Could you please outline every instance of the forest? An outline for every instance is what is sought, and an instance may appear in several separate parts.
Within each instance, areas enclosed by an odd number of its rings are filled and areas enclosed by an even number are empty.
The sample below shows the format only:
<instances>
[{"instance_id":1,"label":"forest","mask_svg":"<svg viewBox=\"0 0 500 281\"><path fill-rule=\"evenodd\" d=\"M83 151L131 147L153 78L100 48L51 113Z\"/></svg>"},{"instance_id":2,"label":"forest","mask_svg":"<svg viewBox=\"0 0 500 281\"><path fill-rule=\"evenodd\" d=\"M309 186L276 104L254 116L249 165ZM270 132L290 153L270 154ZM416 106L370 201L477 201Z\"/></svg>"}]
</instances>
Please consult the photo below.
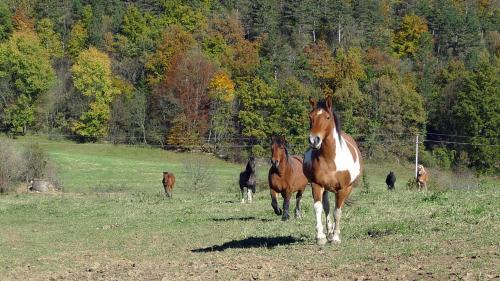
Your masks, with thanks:
<instances>
[{"instance_id":1,"label":"forest","mask_svg":"<svg viewBox=\"0 0 500 281\"><path fill-rule=\"evenodd\" d=\"M185 149L200 148L234 160L249 154L268 155L269 137L282 134L296 153L302 153L307 146L309 97L320 98L333 95L334 107L342 122L342 129L356 138L366 158L381 159L393 157L404 160L413 159L415 136L419 135L423 141L422 163L447 169L472 168L479 173L496 174L500 173L500 63L500 6L493 0L227 0L137 0L0 0L0 131L9 135L38 134L84 142L107 141L114 143L139 144Z\"/></svg>"}]
</instances>

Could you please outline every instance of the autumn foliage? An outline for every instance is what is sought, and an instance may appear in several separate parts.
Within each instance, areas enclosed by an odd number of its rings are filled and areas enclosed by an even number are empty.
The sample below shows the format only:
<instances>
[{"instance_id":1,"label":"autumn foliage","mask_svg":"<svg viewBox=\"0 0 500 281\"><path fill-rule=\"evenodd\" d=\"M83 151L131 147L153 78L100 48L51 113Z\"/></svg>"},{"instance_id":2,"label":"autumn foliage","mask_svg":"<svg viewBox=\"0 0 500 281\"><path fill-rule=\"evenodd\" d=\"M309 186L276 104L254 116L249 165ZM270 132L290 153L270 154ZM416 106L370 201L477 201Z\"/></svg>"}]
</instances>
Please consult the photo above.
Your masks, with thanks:
<instances>
[{"instance_id":1,"label":"autumn foliage","mask_svg":"<svg viewBox=\"0 0 500 281\"><path fill-rule=\"evenodd\" d=\"M494 1L423 0L419 1L281 1L267 0L245 1L187 1L173 0L151 1L70 1L38 0L34 1L0 1L0 131L18 134L33 132L69 136L84 141L108 140L117 143L138 143L180 148L202 147L220 155L237 158L241 152L266 155L269 135L284 135L299 155L307 147L308 113L308 97L332 96L343 130L355 136L367 158L410 158L414 153L408 141L418 134L426 139L425 148L430 151L427 164L447 162L449 168L468 166L486 172L499 172L497 154L499 118L498 81L500 45L498 27L500 11Z\"/></svg>"}]
</instances>

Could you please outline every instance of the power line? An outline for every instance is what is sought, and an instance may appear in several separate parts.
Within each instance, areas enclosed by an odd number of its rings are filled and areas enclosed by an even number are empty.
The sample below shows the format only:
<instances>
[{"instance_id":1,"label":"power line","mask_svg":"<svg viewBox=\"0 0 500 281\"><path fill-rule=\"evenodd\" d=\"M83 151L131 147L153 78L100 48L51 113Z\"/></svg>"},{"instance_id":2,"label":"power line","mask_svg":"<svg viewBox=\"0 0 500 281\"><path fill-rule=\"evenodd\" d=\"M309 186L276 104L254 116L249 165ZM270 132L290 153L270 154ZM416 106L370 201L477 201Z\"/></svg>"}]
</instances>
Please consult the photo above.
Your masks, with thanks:
<instances>
[{"instance_id":1,"label":"power line","mask_svg":"<svg viewBox=\"0 0 500 281\"><path fill-rule=\"evenodd\" d=\"M426 135L444 136L453 137L470 138L478 137L478 136L456 135L447 134L437 133L426 133ZM500 140L500 138L491 137L485 138L487 137L482 137L480 136L483 139L489 139Z\"/></svg>"},{"instance_id":2,"label":"power line","mask_svg":"<svg viewBox=\"0 0 500 281\"><path fill-rule=\"evenodd\" d=\"M353 137L362 138L384 136L388 136L404 138L413 138L414 134L400 133L395 134L387 133L378 133L374 134L348 134ZM242 141L249 140L256 140L258 137L247 137L243 136L231 137L223 137L215 138L211 137L199 138L197 139L199 140L207 142L214 139L229 140L238 140ZM478 136L456 135L436 133L427 133L423 135L442 136L456 138L454 137L465 138L473 138ZM125 139L129 139L140 140L144 139L144 136L125 136L121 137L112 137L102 138L110 141L114 140ZM48 137L77 137L77 135L71 134L36 134L31 136ZM307 139L303 136L290 136L285 138L291 140L300 139ZM147 135L146 138L147 139L155 138L164 139L169 137L159 137L156 135ZM484 140L500 140L500 138L490 137L480 137ZM192 138L186 137L176 138L176 140L192 140Z\"/></svg>"},{"instance_id":3,"label":"power line","mask_svg":"<svg viewBox=\"0 0 500 281\"><path fill-rule=\"evenodd\" d=\"M496 147L500 147L500 145L492 144L482 144L476 143L458 142L445 141L435 140L423 140L422 143L425 142L439 143L452 144L468 145L477 146L485 146Z\"/></svg>"},{"instance_id":4,"label":"power line","mask_svg":"<svg viewBox=\"0 0 500 281\"><path fill-rule=\"evenodd\" d=\"M171 149L198 149L200 150L214 148L215 144L211 143L207 143L195 145L192 144L188 145L157 144L138 144L116 143L123 146L138 147L155 147ZM436 143L451 144L464 145L479 146L500 147L500 145L494 144L486 144L463 142L446 141L436 140L430 140L426 139L418 142L421 143ZM414 143L412 139L408 139L406 140L391 140L357 141L357 143L363 144L367 143L380 144L405 144L409 145ZM256 146L252 144L222 144L220 145L216 145L216 148L220 149L241 148L250 148ZM53 142L41 142L34 140L30 141L16 141L16 143L27 144L37 143L44 145L53 145L57 143ZM67 145L85 145L90 143L64 143ZM93 143L99 145L104 145L113 144L115 143ZM264 144L263 147L265 148L269 148L271 144ZM295 145L289 144L288 146L291 148L295 147Z\"/></svg>"}]
</instances>

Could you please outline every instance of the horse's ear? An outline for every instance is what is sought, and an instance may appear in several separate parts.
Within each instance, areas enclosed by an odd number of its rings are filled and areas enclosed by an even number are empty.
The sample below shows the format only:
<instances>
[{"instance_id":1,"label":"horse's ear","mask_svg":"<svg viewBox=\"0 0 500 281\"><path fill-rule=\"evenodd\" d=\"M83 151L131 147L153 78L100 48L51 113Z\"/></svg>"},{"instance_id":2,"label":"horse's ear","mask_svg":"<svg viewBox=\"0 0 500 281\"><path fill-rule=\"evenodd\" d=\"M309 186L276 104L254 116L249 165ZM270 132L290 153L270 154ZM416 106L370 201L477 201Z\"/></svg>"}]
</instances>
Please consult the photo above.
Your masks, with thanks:
<instances>
[{"instance_id":1,"label":"horse's ear","mask_svg":"<svg viewBox=\"0 0 500 281\"><path fill-rule=\"evenodd\" d=\"M314 99L310 96L309 98L309 102L313 109L316 107L316 100Z\"/></svg>"},{"instance_id":2,"label":"horse's ear","mask_svg":"<svg viewBox=\"0 0 500 281\"><path fill-rule=\"evenodd\" d=\"M332 96L330 95L326 97L326 103L327 107L330 112L332 111L332 104L333 106Z\"/></svg>"}]
</instances>

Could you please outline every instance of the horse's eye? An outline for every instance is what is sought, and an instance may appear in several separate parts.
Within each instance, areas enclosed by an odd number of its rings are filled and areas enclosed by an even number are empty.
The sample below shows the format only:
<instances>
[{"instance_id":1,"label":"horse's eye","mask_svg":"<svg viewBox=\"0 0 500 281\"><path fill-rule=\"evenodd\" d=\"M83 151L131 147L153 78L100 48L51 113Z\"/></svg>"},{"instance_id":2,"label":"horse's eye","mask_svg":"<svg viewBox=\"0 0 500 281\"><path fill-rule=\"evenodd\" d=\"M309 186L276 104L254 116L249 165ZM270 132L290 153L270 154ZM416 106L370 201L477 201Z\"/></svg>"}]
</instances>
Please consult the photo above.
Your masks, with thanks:
<instances>
[{"instance_id":1,"label":"horse's eye","mask_svg":"<svg viewBox=\"0 0 500 281\"><path fill-rule=\"evenodd\" d=\"M330 119L330 115L327 115L327 119L329 120Z\"/></svg>"}]
</instances>

